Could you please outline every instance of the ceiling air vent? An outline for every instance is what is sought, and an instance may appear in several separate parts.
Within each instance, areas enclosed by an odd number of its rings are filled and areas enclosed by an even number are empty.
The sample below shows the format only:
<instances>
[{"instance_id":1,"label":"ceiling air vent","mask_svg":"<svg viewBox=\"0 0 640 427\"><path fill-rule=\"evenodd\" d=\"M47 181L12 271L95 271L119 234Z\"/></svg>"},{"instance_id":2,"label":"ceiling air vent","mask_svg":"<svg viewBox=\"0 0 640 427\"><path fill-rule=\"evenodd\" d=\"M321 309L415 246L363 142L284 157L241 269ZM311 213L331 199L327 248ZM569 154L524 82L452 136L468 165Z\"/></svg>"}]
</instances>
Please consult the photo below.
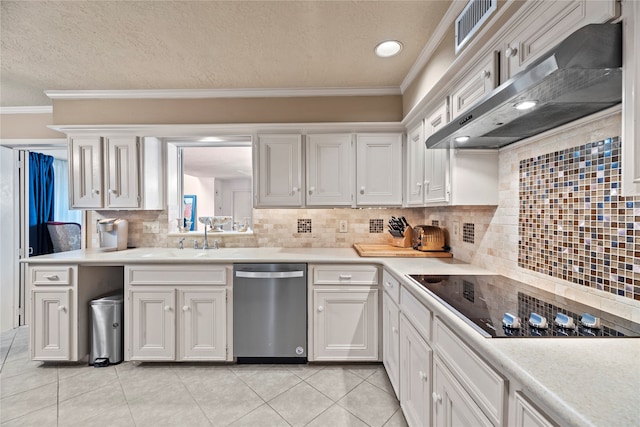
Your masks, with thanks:
<instances>
[{"instance_id":1,"label":"ceiling air vent","mask_svg":"<svg viewBox=\"0 0 640 427\"><path fill-rule=\"evenodd\" d=\"M488 18L497 8L497 0L471 0L457 18L455 22L455 52L457 53L471 38Z\"/></svg>"}]
</instances>

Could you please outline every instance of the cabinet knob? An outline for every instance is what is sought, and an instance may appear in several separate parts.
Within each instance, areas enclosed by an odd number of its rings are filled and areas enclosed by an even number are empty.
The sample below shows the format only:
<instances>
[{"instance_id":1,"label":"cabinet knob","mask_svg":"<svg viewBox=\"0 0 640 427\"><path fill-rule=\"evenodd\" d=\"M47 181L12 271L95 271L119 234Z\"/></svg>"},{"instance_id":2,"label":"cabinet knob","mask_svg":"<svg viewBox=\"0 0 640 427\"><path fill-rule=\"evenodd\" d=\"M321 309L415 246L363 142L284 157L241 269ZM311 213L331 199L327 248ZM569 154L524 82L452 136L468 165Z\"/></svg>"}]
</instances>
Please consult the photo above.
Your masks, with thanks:
<instances>
[{"instance_id":1,"label":"cabinet knob","mask_svg":"<svg viewBox=\"0 0 640 427\"><path fill-rule=\"evenodd\" d=\"M299 188L297 187L293 187L292 190L293 193L295 193L299 191Z\"/></svg>"},{"instance_id":2,"label":"cabinet knob","mask_svg":"<svg viewBox=\"0 0 640 427\"><path fill-rule=\"evenodd\" d=\"M59 280L59 276L54 274L55 275L48 275L42 276L48 280L55 281Z\"/></svg>"},{"instance_id":3,"label":"cabinet knob","mask_svg":"<svg viewBox=\"0 0 640 427\"><path fill-rule=\"evenodd\" d=\"M339 277L340 280L350 280L352 277L352 275L348 274L340 274Z\"/></svg>"},{"instance_id":4,"label":"cabinet knob","mask_svg":"<svg viewBox=\"0 0 640 427\"><path fill-rule=\"evenodd\" d=\"M324 307L322 306L318 306L317 310L320 312L324 311Z\"/></svg>"},{"instance_id":5,"label":"cabinet knob","mask_svg":"<svg viewBox=\"0 0 640 427\"><path fill-rule=\"evenodd\" d=\"M313 186L309 188L309 192L310 196L315 190L315 186L314 188Z\"/></svg>"},{"instance_id":6,"label":"cabinet knob","mask_svg":"<svg viewBox=\"0 0 640 427\"><path fill-rule=\"evenodd\" d=\"M421 187L422 185L422 183L421 182L417 182L416 185L417 187Z\"/></svg>"},{"instance_id":7,"label":"cabinet knob","mask_svg":"<svg viewBox=\"0 0 640 427\"><path fill-rule=\"evenodd\" d=\"M63 305L61 305L57 307L57 311L62 312L66 311L66 307Z\"/></svg>"},{"instance_id":8,"label":"cabinet knob","mask_svg":"<svg viewBox=\"0 0 640 427\"><path fill-rule=\"evenodd\" d=\"M97 189L93 189L92 192L92 194L98 194L101 192Z\"/></svg>"},{"instance_id":9,"label":"cabinet knob","mask_svg":"<svg viewBox=\"0 0 640 427\"><path fill-rule=\"evenodd\" d=\"M436 392L433 392L432 395L432 400L434 404L440 403L442 400L442 396Z\"/></svg>"},{"instance_id":10,"label":"cabinet knob","mask_svg":"<svg viewBox=\"0 0 640 427\"><path fill-rule=\"evenodd\" d=\"M505 56L508 57L512 57L516 55L518 50L517 49L517 48L508 47L505 51Z\"/></svg>"},{"instance_id":11,"label":"cabinet knob","mask_svg":"<svg viewBox=\"0 0 640 427\"><path fill-rule=\"evenodd\" d=\"M393 284L390 282L386 281L385 283L384 281L384 285L389 288L393 288Z\"/></svg>"},{"instance_id":12,"label":"cabinet knob","mask_svg":"<svg viewBox=\"0 0 640 427\"><path fill-rule=\"evenodd\" d=\"M117 190L111 189L109 189L109 193L115 195L119 194L118 193Z\"/></svg>"},{"instance_id":13,"label":"cabinet knob","mask_svg":"<svg viewBox=\"0 0 640 427\"><path fill-rule=\"evenodd\" d=\"M361 186L360 190L360 194L365 194L365 186Z\"/></svg>"},{"instance_id":14,"label":"cabinet knob","mask_svg":"<svg viewBox=\"0 0 640 427\"><path fill-rule=\"evenodd\" d=\"M171 311L171 307L169 305L165 305L167 306L164 306L164 311L168 312Z\"/></svg>"},{"instance_id":15,"label":"cabinet knob","mask_svg":"<svg viewBox=\"0 0 640 427\"><path fill-rule=\"evenodd\" d=\"M427 381L427 374L425 372L421 371L419 371L419 378L423 381Z\"/></svg>"},{"instance_id":16,"label":"cabinet knob","mask_svg":"<svg viewBox=\"0 0 640 427\"><path fill-rule=\"evenodd\" d=\"M482 70L481 73L481 78L483 79L485 79L489 78L491 74L490 71L486 70Z\"/></svg>"},{"instance_id":17,"label":"cabinet knob","mask_svg":"<svg viewBox=\"0 0 640 427\"><path fill-rule=\"evenodd\" d=\"M398 328L394 327L392 327L392 331L394 334L398 334L399 330L398 332Z\"/></svg>"},{"instance_id":18,"label":"cabinet knob","mask_svg":"<svg viewBox=\"0 0 640 427\"><path fill-rule=\"evenodd\" d=\"M182 309L184 312L189 311L190 307L188 305L184 305L182 308Z\"/></svg>"}]
</instances>

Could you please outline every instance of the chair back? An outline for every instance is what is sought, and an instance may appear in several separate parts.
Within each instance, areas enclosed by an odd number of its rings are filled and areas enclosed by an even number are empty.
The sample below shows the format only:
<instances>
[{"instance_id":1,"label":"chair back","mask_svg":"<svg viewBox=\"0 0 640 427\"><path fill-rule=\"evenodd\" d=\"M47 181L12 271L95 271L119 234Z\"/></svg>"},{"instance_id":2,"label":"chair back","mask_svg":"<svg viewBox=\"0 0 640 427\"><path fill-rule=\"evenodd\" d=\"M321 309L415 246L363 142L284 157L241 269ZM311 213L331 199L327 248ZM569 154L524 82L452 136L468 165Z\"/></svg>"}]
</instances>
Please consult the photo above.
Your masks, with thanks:
<instances>
[{"instance_id":1,"label":"chair back","mask_svg":"<svg viewBox=\"0 0 640 427\"><path fill-rule=\"evenodd\" d=\"M47 226L53 245L54 253L81 249L81 228L80 224L72 222L47 222Z\"/></svg>"}]
</instances>

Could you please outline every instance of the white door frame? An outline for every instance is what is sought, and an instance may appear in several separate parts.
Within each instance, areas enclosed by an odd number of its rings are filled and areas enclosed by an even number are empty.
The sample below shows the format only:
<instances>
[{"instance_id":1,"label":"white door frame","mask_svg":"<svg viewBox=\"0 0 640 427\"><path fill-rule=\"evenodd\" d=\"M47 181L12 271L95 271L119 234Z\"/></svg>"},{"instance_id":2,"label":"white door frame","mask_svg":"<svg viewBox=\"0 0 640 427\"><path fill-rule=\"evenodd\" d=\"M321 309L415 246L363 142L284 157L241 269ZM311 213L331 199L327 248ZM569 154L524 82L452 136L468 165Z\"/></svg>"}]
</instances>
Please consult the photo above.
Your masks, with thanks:
<instances>
[{"instance_id":1,"label":"white door frame","mask_svg":"<svg viewBox=\"0 0 640 427\"><path fill-rule=\"evenodd\" d=\"M12 224L8 224L14 231L11 243L10 253L14 254L13 263L13 277L10 281L19 285L14 288L12 298L2 298L2 306L0 310L9 310L13 315L13 325L2 324L0 329L7 330L9 326L15 327L28 324L29 314L26 280L26 265L20 262L21 259L28 257L29 238L28 221L28 187L29 163L26 159L29 152L33 151L42 152L53 150L67 149L67 142L66 138L54 139L0 140L0 145L14 150L14 183L12 204L14 215ZM85 227L82 226L83 233L81 247L85 248ZM86 223L86 213L83 217L83 224Z\"/></svg>"}]
</instances>

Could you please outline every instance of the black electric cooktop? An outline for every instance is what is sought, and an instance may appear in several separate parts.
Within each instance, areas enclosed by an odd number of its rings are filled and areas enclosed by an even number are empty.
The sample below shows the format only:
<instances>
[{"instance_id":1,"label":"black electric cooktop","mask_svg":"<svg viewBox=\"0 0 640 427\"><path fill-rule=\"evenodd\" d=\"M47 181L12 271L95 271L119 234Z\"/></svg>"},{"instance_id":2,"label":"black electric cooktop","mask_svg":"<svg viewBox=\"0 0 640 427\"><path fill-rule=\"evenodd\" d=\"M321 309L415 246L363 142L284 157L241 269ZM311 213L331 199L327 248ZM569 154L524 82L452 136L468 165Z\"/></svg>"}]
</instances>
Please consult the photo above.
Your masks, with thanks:
<instances>
[{"instance_id":1,"label":"black electric cooktop","mask_svg":"<svg viewBox=\"0 0 640 427\"><path fill-rule=\"evenodd\" d=\"M506 338L511 337L640 337L640 325L594 308L500 275L408 275L408 276L486 337Z\"/></svg>"}]
</instances>

